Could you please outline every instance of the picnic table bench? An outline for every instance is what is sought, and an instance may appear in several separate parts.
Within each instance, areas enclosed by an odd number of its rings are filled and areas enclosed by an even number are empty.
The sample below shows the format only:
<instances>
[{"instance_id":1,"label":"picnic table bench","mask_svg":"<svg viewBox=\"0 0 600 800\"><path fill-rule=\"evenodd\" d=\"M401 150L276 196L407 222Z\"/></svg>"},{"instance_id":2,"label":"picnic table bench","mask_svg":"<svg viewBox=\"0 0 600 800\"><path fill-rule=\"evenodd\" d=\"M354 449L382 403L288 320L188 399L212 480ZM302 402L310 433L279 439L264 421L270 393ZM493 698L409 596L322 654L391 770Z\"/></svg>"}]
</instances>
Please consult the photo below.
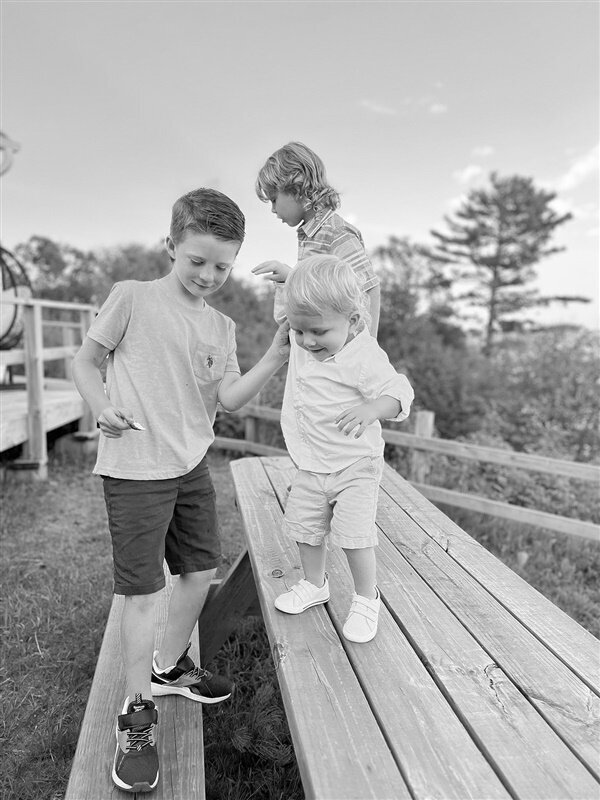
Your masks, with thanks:
<instances>
[{"instance_id":1,"label":"picnic table bench","mask_svg":"<svg viewBox=\"0 0 600 800\"><path fill-rule=\"evenodd\" d=\"M112 783L111 774L116 745L115 726L124 699L125 683L120 646L120 623L124 596L114 596L109 614L81 729L64 800L120 800L150 797L154 800L205 800L205 786L202 711L201 705L178 696L153 697L159 714L158 741L160 776L158 787L150 794L123 792ZM168 604L174 580L166 570L167 588L162 592L157 612L157 636L159 642L166 624ZM198 639L197 630L192 637L191 657L199 664Z\"/></svg>"},{"instance_id":2,"label":"picnic table bench","mask_svg":"<svg viewBox=\"0 0 600 800\"><path fill-rule=\"evenodd\" d=\"M258 594L306 797L320 800L485 799L489 798L598 800L600 796L600 696L599 641L498 560L386 465L381 486L377 523L379 527L378 582L382 603L378 635L368 644L352 644L341 635L353 585L343 552L334 547L328 554L331 600L296 617L280 613L273 606L275 597L302 577L297 546L282 534L283 509L294 467L288 457L251 457L233 461L231 466L247 547L212 596L200 619L200 645L205 661L211 657Z\"/></svg>"}]
</instances>

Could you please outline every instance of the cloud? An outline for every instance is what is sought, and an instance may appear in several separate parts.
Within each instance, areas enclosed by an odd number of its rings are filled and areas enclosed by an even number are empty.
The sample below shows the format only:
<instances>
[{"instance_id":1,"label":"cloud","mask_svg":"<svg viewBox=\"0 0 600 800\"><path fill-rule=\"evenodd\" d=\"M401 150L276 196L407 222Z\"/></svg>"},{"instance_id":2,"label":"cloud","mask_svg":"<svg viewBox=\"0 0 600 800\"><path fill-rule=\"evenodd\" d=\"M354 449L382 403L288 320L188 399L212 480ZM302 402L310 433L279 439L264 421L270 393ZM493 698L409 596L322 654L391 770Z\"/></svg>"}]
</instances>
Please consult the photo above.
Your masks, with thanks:
<instances>
[{"instance_id":1,"label":"cloud","mask_svg":"<svg viewBox=\"0 0 600 800\"><path fill-rule=\"evenodd\" d=\"M431 104L428 109L431 114L438 115L444 114L448 111L448 107L444 104L435 102Z\"/></svg>"},{"instance_id":2,"label":"cloud","mask_svg":"<svg viewBox=\"0 0 600 800\"><path fill-rule=\"evenodd\" d=\"M489 157L495 153L494 147L488 145L476 146L472 151L472 154L474 157L483 158Z\"/></svg>"},{"instance_id":3,"label":"cloud","mask_svg":"<svg viewBox=\"0 0 600 800\"><path fill-rule=\"evenodd\" d=\"M360 106L364 108L373 113L381 115L390 116L396 116L397 112L395 109L372 100L366 99L360 100Z\"/></svg>"},{"instance_id":4,"label":"cloud","mask_svg":"<svg viewBox=\"0 0 600 800\"><path fill-rule=\"evenodd\" d=\"M565 191L573 189L579 186L589 178L598 173L599 163L599 145L597 145L575 160L569 169L561 176L553 182L554 188L559 191Z\"/></svg>"},{"instance_id":5,"label":"cloud","mask_svg":"<svg viewBox=\"0 0 600 800\"><path fill-rule=\"evenodd\" d=\"M480 165L471 164L462 169L453 172L453 177L461 184L466 184L483 174L484 170Z\"/></svg>"}]
</instances>

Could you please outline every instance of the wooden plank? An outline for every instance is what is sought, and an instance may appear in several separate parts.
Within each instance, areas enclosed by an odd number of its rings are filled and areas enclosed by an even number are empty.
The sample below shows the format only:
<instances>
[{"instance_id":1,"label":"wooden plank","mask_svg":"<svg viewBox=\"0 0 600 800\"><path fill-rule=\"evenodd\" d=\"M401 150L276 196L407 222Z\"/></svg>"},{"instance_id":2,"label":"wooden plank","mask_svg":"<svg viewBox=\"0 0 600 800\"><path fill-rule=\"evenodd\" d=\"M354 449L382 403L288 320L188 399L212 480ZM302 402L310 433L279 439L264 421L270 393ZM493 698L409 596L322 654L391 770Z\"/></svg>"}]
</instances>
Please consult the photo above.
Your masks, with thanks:
<instances>
[{"instance_id":1,"label":"wooden plank","mask_svg":"<svg viewBox=\"0 0 600 800\"><path fill-rule=\"evenodd\" d=\"M332 546L328 554L331 594L328 610L374 713L381 726L414 798L439 798L460 800L488 798L509 798L509 794L441 692L412 646L385 605L381 608L378 635L368 644L353 644L344 640L341 632L349 607L353 586L346 559L341 550ZM265 459L265 468L280 500L284 501L293 472L288 459Z\"/></svg>"},{"instance_id":2,"label":"wooden plank","mask_svg":"<svg viewBox=\"0 0 600 800\"><path fill-rule=\"evenodd\" d=\"M199 622L200 649L203 655L203 666L209 664L247 611L257 601L257 594L247 549L244 549L223 580L219 582L215 589L209 596L202 611Z\"/></svg>"},{"instance_id":3,"label":"wooden plank","mask_svg":"<svg viewBox=\"0 0 600 800\"><path fill-rule=\"evenodd\" d=\"M111 773L116 744L115 734L116 716L121 710L124 698L124 675L120 653L120 620L124 596L114 596L80 733L65 800L114 800L127 796L112 783ZM159 784L152 794L153 800L205 800L204 775L202 713L201 705L178 696L154 697L159 714L158 745L160 765ZM157 644L165 627L172 578L167 574L168 582L157 611ZM191 657L200 664L197 631L192 637ZM129 797L145 797L136 793Z\"/></svg>"},{"instance_id":4,"label":"wooden plank","mask_svg":"<svg viewBox=\"0 0 600 800\"><path fill-rule=\"evenodd\" d=\"M377 520L391 542L486 651L492 659L528 699L596 778L600 780L597 748L600 735L600 698L580 678L537 639L480 584L433 541L422 528L414 523L387 492L381 492Z\"/></svg>"},{"instance_id":5,"label":"wooden plank","mask_svg":"<svg viewBox=\"0 0 600 800\"><path fill-rule=\"evenodd\" d=\"M494 764L514 795L521 798L541 797L580 800L597 798L600 791L598 783L502 670L462 625L431 589L385 537L381 536L378 558L378 583L382 596L434 678L474 739ZM449 738L440 745L454 748L455 743Z\"/></svg>"},{"instance_id":6,"label":"wooden plank","mask_svg":"<svg viewBox=\"0 0 600 800\"><path fill-rule=\"evenodd\" d=\"M523 524L527 524L547 530L551 530L595 541L600 543L600 525L589 522L557 515L493 500L480 496L463 493L443 488L411 481L412 485L424 496L433 501L467 509L501 518L510 519Z\"/></svg>"},{"instance_id":7,"label":"wooden plank","mask_svg":"<svg viewBox=\"0 0 600 800\"><path fill-rule=\"evenodd\" d=\"M251 458L232 462L231 467L258 593L305 792L307 798L357 800L407 799L411 797L379 727L370 710L358 681L324 607L316 607L305 614L290 616L276 611L273 604L275 597L300 578L297 547L281 535L282 512L259 459Z\"/></svg>"},{"instance_id":8,"label":"wooden plank","mask_svg":"<svg viewBox=\"0 0 600 800\"><path fill-rule=\"evenodd\" d=\"M494 463L508 467L559 475L596 483L600 486L600 466L522 453L432 437L423 437L399 431L383 428L382 432L384 440L388 443L414 449L424 450L456 458ZM245 411L258 419L280 422L281 409L257 406Z\"/></svg>"},{"instance_id":9,"label":"wooden plank","mask_svg":"<svg viewBox=\"0 0 600 800\"><path fill-rule=\"evenodd\" d=\"M249 441L245 439L237 439L226 437L216 436L211 447L216 447L227 450L239 451L245 453L250 453L258 455L276 456L281 455L287 455L286 451L280 448L275 447L256 442Z\"/></svg>"},{"instance_id":10,"label":"wooden plank","mask_svg":"<svg viewBox=\"0 0 600 800\"><path fill-rule=\"evenodd\" d=\"M0 452L27 441L28 433L27 396L25 390L8 390L0 392ZM73 387L69 389L52 389L44 392L43 409L43 420L46 433L83 417L86 407L82 399Z\"/></svg>"},{"instance_id":11,"label":"wooden plank","mask_svg":"<svg viewBox=\"0 0 600 800\"><path fill-rule=\"evenodd\" d=\"M431 437L421 437L411 434L383 428L383 437L386 443L424 450L460 459L473 460L533 471L543 472L596 483L600 485L600 466L550 458L542 456L519 453L511 450L505 450Z\"/></svg>"},{"instance_id":12,"label":"wooden plank","mask_svg":"<svg viewBox=\"0 0 600 800\"><path fill-rule=\"evenodd\" d=\"M411 517L433 542L437 543L458 564L473 577L530 631L596 692L600 695L600 672L598 664L599 643L596 638L490 553L424 497L387 464L381 484L383 490L394 497L405 513Z\"/></svg>"}]
</instances>

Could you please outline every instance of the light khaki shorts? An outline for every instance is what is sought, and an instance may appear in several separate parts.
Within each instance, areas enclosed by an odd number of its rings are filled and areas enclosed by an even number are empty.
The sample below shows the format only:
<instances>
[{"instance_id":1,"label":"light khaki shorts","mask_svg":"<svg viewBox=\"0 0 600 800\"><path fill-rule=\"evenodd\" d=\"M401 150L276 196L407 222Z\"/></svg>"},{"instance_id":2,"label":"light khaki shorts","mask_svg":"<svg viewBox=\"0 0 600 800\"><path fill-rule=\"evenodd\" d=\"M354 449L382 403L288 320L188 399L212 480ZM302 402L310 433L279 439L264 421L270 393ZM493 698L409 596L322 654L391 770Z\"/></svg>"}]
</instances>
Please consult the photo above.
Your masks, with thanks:
<instances>
[{"instance_id":1,"label":"light khaki shorts","mask_svg":"<svg viewBox=\"0 0 600 800\"><path fill-rule=\"evenodd\" d=\"M383 469L384 460L382 456L374 457L365 457L339 472L324 474L298 470L292 484L285 510L285 530L295 541L318 546L328 534L332 544L349 549L355 549L376 546L378 542L375 520L376 516L379 486Z\"/></svg>"}]
</instances>

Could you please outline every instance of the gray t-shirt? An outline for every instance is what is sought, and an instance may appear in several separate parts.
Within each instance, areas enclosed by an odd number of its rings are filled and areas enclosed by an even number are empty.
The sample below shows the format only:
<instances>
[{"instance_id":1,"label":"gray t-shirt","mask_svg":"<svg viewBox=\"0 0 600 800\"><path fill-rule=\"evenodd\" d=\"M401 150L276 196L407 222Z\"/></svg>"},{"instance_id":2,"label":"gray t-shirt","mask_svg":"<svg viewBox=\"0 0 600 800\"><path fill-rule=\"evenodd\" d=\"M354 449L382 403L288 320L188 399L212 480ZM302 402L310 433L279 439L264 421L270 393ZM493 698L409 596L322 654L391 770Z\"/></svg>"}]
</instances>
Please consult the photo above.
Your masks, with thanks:
<instances>
[{"instance_id":1,"label":"gray t-shirt","mask_svg":"<svg viewBox=\"0 0 600 800\"><path fill-rule=\"evenodd\" d=\"M95 473L119 478L153 480L177 477L190 471L201 461L214 438L213 426L216 413L218 388L226 372L240 372L236 352L235 325L230 318L206 304L201 308L188 307L174 292L168 277L148 282L124 281L115 285L88 332L89 337L112 351L109 356L106 380L106 391L112 405L129 409L135 420L145 427L145 431L127 430L119 439L111 439L101 435Z\"/></svg>"}]
</instances>

